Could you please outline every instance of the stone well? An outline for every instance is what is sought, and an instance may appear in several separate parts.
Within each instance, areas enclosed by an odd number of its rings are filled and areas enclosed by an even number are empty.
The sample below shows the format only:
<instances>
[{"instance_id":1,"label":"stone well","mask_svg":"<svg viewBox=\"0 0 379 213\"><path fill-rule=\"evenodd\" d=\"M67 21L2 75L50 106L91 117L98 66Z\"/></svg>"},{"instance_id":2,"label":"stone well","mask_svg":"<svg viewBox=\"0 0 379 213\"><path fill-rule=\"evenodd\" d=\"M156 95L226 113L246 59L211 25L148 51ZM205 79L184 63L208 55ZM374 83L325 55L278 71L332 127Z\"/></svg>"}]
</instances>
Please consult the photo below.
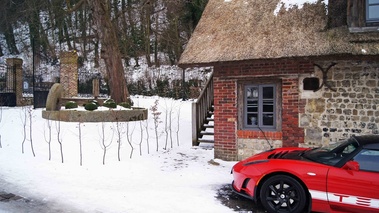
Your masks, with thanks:
<instances>
[{"instance_id":1,"label":"stone well","mask_svg":"<svg viewBox=\"0 0 379 213\"><path fill-rule=\"evenodd\" d=\"M46 110L42 110L42 117L46 119L59 121L70 122L124 122L144 120L148 119L148 110L144 108L134 107L129 109L125 108L121 109L113 109L99 110L89 111L82 109L61 109L62 101L66 99L60 97L63 95L63 88L59 83L55 83L52 87L49 92L47 99L46 106ZM80 103L84 101L87 102L92 99L74 98L69 99Z\"/></svg>"}]
</instances>

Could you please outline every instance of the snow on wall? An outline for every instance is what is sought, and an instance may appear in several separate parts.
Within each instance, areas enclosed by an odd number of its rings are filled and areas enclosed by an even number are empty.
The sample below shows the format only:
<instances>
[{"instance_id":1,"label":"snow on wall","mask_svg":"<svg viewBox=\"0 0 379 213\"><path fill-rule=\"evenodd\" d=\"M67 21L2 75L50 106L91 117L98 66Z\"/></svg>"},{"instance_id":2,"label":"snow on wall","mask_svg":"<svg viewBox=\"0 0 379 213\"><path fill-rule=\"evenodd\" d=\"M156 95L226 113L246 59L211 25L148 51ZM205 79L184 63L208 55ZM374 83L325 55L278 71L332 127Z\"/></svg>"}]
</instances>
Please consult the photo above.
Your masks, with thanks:
<instances>
[{"instance_id":1,"label":"snow on wall","mask_svg":"<svg viewBox=\"0 0 379 213\"><path fill-rule=\"evenodd\" d=\"M300 9L302 8L305 3L310 3L308 4L316 3L320 0L281 0L277 5L276 9L274 10L274 14L277 15L282 7L283 5L286 10L287 10L296 6ZM326 6L327 4L328 6L328 0L322 0Z\"/></svg>"}]
</instances>

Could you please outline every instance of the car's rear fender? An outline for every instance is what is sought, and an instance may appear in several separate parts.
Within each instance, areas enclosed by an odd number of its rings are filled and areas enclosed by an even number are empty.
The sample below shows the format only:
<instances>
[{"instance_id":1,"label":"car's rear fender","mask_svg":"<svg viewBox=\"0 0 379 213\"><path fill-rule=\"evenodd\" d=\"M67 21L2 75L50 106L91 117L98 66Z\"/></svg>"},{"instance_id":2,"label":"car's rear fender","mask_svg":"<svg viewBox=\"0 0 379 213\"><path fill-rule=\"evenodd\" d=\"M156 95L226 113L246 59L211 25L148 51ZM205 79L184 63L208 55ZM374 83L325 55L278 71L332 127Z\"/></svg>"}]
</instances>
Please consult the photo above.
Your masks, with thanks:
<instances>
[{"instance_id":1,"label":"car's rear fender","mask_svg":"<svg viewBox=\"0 0 379 213\"><path fill-rule=\"evenodd\" d=\"M257 196L255 196L255 200L258 202L260 202L260 191L263 184L267 179L273 176L280 175L286 175L291 177L297 180L302 186L306 192L307 197L306 206L308 206L309 207L307 212L311 212L312 202L311 196L308 188L302 180L297 177L297 176L290 173L284 172L272 172L274 173L267 174L260 179L258 183L257 187L255 187L255 192L253 193Z\"/></svg>"}]
</instances>

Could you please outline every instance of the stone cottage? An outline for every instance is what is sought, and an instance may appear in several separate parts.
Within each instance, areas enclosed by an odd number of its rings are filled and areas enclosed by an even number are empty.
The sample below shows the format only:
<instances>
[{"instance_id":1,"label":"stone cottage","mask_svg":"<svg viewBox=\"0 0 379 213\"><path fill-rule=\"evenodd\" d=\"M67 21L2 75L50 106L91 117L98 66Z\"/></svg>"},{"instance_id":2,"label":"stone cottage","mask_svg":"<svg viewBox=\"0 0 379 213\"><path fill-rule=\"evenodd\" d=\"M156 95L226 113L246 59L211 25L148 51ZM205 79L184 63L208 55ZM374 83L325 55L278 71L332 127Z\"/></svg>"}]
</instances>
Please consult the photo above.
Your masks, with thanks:
<instances>
[{"instance_id":1,"label":"stone cottage","mask_svg":"<svg viewBox=\"0 0 379 213\"><path fill-rule=\"evenodd\" d=\"M289 5L290 1L272 0L209 0L202 17L183 53L179 63L182 68L197 66L212 66L214 70L213 76L214 88L214 135L215 158L227 160L239 160L272 147L300 146L305 147L319 146L355 135L366 134L379 134L379 4L372 0L343 0L315 1L301 5Z\"/></svg>"}]
</instances>

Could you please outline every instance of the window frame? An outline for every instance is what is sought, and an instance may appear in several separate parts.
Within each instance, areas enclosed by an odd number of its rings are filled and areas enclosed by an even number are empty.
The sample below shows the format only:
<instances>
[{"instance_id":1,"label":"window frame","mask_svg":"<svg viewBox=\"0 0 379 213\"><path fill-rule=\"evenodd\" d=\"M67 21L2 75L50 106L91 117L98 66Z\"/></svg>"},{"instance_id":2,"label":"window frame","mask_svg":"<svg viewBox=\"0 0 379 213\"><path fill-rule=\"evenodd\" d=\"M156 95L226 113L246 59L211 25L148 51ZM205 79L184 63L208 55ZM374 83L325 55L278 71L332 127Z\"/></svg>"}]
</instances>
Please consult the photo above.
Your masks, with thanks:
<instances>
[{"instance_id":1,"label":"window frame","mask_svg":"<svg viewBox=\"0 0 379 213\"><path fill-rule=\"evenodd\" d=\"M379 2L377 3L371 3L370 5L370 0L366 0L366 8L365 6L366 12L365 11L366 19L366 24L370 25L373 24L379 24L379 16L376 18L369 18L369 11L370 7L374 6L378 6L379 8Z\"/></svg>"},{"instance_id":2,"label":"window frame","mask_svg":"<svg viewBox=\"0 0 379 213\"><path fill-rule=\"evenodd\" d=\"M276 83L249 83L242 86L243 92L243 106L242 121L243 119L242 128L245 129L258 130L262 129L267 130L277 130L278 126L277 124L278 118L278 109L277 111L278 99L277 95L278 93L278 87ZM266 99L263 96L263 89L269 87L273 87L273 97ZM258 120L257 125L249 124L248 119L248 114L257 114ZM248 106L248 101L257 101L257 112L248 112L249 104ZM258 88L258 97L248 98L248 88ZM272 125L264 125L264 114L273 114L272 116L273 122L272 120ZM264 101L272 101L272 112L264 112L263 105L264 107Z\"/></svg>"}]
</instances>

